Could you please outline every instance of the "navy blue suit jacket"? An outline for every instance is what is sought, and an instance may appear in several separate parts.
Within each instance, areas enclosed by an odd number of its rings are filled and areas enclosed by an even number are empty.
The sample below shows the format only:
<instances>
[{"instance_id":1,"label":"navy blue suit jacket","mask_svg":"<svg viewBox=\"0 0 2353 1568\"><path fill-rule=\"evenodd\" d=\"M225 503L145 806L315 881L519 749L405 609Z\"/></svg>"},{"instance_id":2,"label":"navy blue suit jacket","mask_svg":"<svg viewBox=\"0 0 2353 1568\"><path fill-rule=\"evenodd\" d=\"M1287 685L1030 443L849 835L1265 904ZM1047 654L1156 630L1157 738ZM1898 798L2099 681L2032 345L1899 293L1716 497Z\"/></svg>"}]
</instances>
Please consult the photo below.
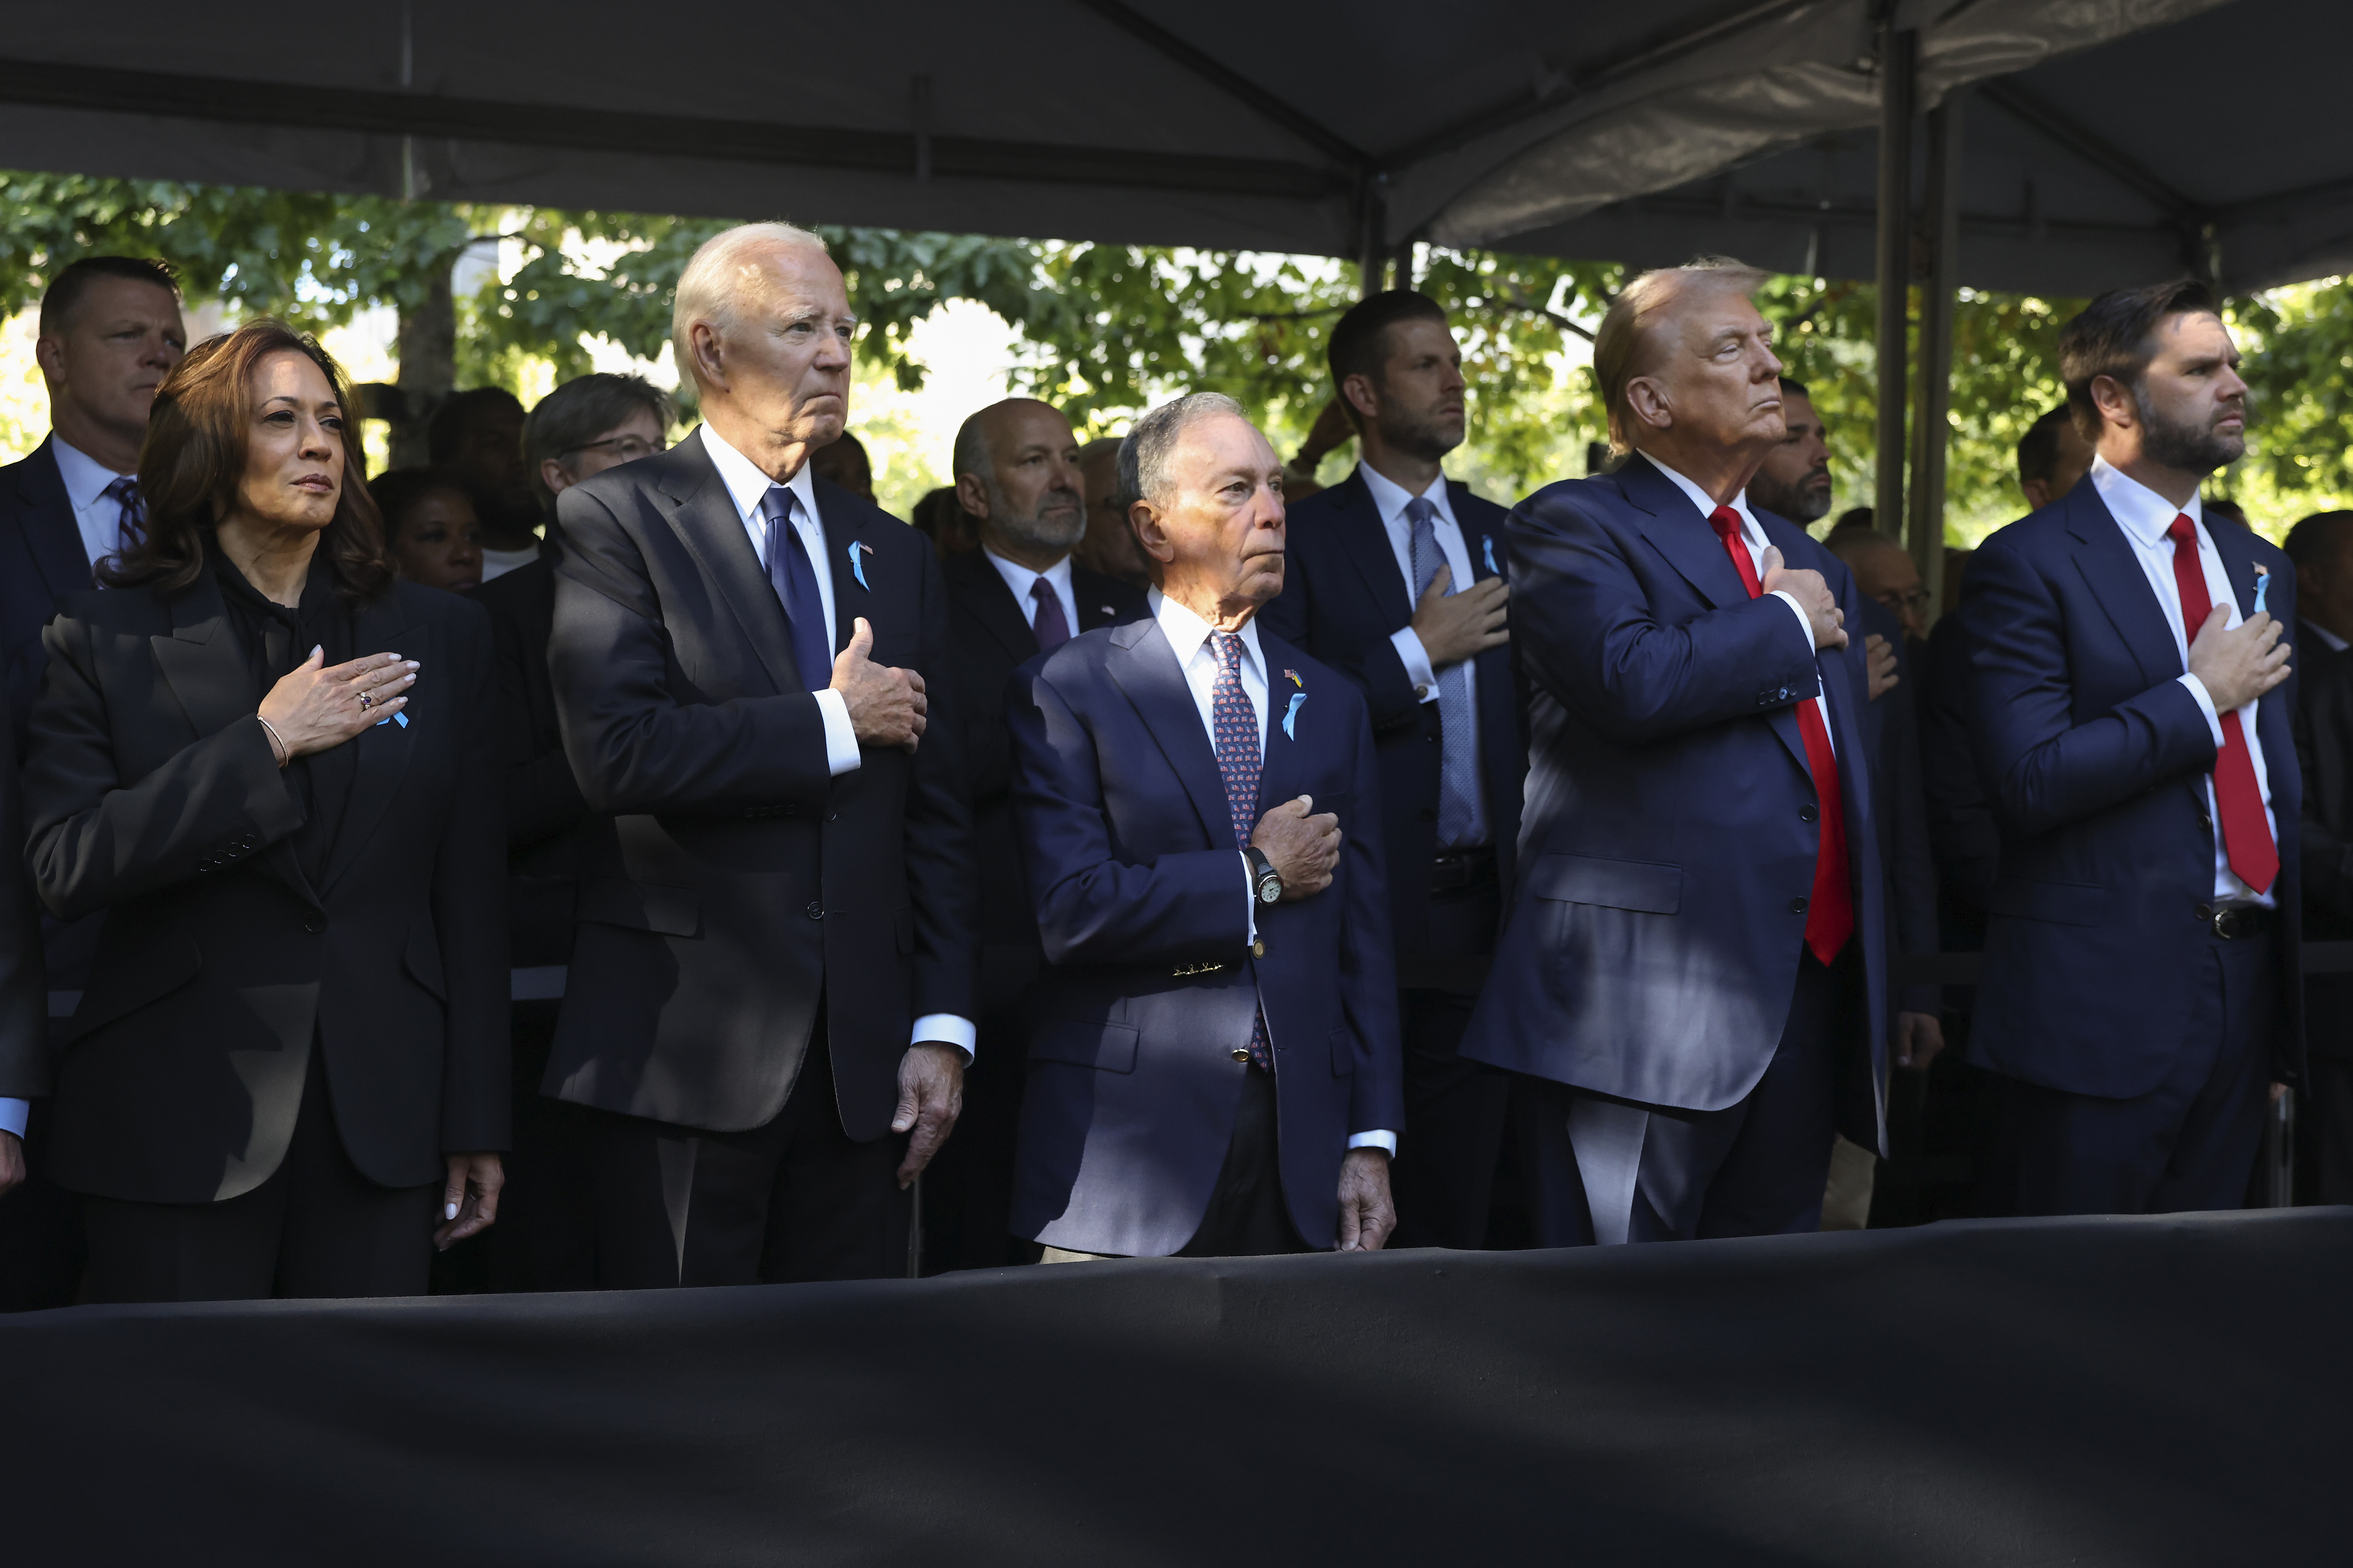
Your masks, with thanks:
<instances>
[{"instance_id":1,"label":"navy blue suit jacket","mask_svg":"<svg viewBox=\"0 0 2353 1568\"><path fill-rule=\"evenodd\" d=\"M1260 624L1339 671L1361 689L1370 710L1380 782L1393 931L1400 958L1409 959L1424 951L1440 780L1441 729L1438 702L1419 700L1390 637L1411 623L1414 604L1370 490L1358 472L1345 481L1288 508L1285 588L1261 613ZM1477 656L1476 700L1487 818L1506 901L1510 898L1527 759L1508 644ZM1475 578L1492 578L1503 561L1504 510L1450 480L1449 503L1464 535Z\"/></svg>"},{"instance_id":2,"label":"navy blue suit jacket","mask_svg":"<svg viewBox=\"0 0 2353 1568\"><path fill-rule=\"evenodd\" d=\"M2201 788L2217 753L2206 719L2185 687L2169 617L2094 484L2084 481L2059 500L1993 534L1972 556L1961 602L1971 679L1969 726L2001 837L1969 1057L1980 1065L2063 1091L2125 1099L2156 1088L2192 1044L2182 1037L2192 988L2211 973L2200 953L2211 929L2197 910L2214 896L2214 842ZM2298 689L2294 677L2260 700L2256 722L2269 781L2282 868L2274 889L2280 915L2276 1072L2301 1073L2299 775L2292 731ZM2270 570L2269 612L2295 626L2295 571L2279 549L2218 518L2207 529L2245 615L2252 612L2256 564Z\"/></svg>"},{"instance_id":3,"label":"navy blue suit jacket","mask_svg":"<svg viewBox=\"0 0 2353 1568\"><path fill-rule=\"evenodd\" d=\"M1310 1247L1335 1244L1339 1169L1351 1133L1402 1126L1401 1070L1388 910L1375 818L1378 787L1364 702L1347 680L1261 629L1271 705L1257 811L1305 793L1339 817L1345 848L1332 885L1311 898L1256 909L1263 957L1251 956L1247 882L1215 753L1171 645L1155 619L1086 633L1021 667L1007 697L1014 743L1014 803L1049 969L1039 983L1019 1138L1012 1226L1018 1235L1075 1250L1141 1257L1174 1254L1199 1227L1230 1140L1247 1066L1234 1060L1262 1006L1275 1060L1282 1185L1293 1220ZM1289 734L1282 718L1301 693Z\"/></svg>"},{"instance_id":4,"label":"navy blue suit jacket","mask_svg":"<svg viewBox=\"0 0 2353 1568\"><path fill-rule=\"evenodd\" d=\"M1509 523L1514 636L1528 692L1531 754L1518 899L1461 1054L1504 1068L1645 1103L1710 1111L1736 1104L1755 1085L1776 1052L1792 1002L1819 845L1818 806L1793 705L1826 692L1839 767L1856 924L1868 991L1867 1047L1883 1107L1886 929L1868 743L1858 719L1868 687L1856 588L1843 564L1798 527L1765 513L1758 520L1788 564L1821 573L1856 630L1846 651L1818 658L1785 601L1750 598L1721 542L1690 500L1645 458L1634 458L1616 475L1554 483L1520 503ZM1878 1129L1854 1128L1848 1136L1875 1147Z\"/></svg>"},{"instance_id":5,"label":"navy blue suit jacket","mask_svg":"<svg viewBox=\"0 0 2353 1568\"><path fill-rule=\"evenodd\" d=\"M15 718L16 750L22 756L47 658L41 635L67 596L92 587L92 573L49 438L28 457L0 468L0 655L5 655L8 700Z\"/></svg>"}]
</instances>

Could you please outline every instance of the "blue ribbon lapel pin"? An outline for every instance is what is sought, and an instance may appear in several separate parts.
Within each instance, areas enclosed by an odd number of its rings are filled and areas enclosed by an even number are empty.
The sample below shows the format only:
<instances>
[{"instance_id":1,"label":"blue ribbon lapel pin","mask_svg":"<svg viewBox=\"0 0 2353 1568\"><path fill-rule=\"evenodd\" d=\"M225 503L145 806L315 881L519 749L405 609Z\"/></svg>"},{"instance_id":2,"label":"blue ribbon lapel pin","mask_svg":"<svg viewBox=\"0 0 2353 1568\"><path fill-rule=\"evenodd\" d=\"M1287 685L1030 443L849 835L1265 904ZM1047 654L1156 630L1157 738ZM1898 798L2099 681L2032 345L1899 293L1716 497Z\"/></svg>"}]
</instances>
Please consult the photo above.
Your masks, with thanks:
<instances>
[{"instance_id":1,"label":"blue ribbon lapel pin","mask_svg":"<svg viewBox=\"0 0 2353 1568\"><path fill-rule=\"evenodd\" d=\"M848 547L848 554L854 578L862 590L871 591L863 569L863 557L872 552L871 547L861 541L853 541Z\"/></svg>"},{"instance_id":2,"label":"blue ribbon lapel pin","mask_svg":"<svg viewBox=\"0 0 2353 1568\"><path fill-rule=\"evenodd\" d=\"M1307 700L1303 682L1296 671L1286 668L1282 673L1299 689L1291 694L1282 722L1286 738L1295 740L1295 718Z\"/></svg>"},{"instance_id":3,"label":"blue ribbon lapel pin","mask_svg":"<svg viewBox=\"0 0 2353 1568\"><path fill-rule=\"evenodd\" d=\"M2266 599L2270 577L2267 567L2258 564L2253 568L2256 574L2253 614L2259 615L2266 613Z\"/></svg>"},{"instance_id":4,"label":"blue ribbon lapel pin","mask_svg":"<svg viewBox=\"0 0 2353 1568\"><path fill-rule=\"evenodd\" d=\"M1488 536L1482 540L1485 565L1492 574L1501 576L1503 574L1497 563L1493 536Z\"/></svg>"},{"instance_id":5,"label":"blue ribbon lapel pin","mask_svg":"<svg viewBox=\"0 0 2353 1568\"><path fill-rule=\"evenodd\" d=\"M375 721L375 728L386 723L396 723L399 728L406 729L409 725L409 721L405 711L395 713Z\"/></svg>"}]
</instances>

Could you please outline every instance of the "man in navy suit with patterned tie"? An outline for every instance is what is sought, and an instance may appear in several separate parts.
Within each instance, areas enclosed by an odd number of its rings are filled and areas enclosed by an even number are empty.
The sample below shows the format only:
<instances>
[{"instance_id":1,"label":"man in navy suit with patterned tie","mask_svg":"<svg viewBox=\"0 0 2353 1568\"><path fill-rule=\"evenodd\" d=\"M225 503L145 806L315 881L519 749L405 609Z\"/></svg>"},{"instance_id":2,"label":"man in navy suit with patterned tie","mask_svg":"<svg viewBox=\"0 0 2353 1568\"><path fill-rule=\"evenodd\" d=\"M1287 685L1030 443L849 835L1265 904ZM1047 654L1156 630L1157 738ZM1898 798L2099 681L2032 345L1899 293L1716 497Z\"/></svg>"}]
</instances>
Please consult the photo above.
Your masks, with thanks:
<instances>
[{"instance_id":1,"label":"man in navy suit with patterned tie","mask_svg":"<svg viewBox=\"0 0 2353 1568\"><path fill-rule=\"evenodd\" d=\"M1764 276L1735 263L1709 260L1641 276L1613 302L1597 335L1593 359L1615 447L1633 452L1614 475L1547 486L1516 508L1510 527L1515 647L1529 687L1531 756L1517 900L1462 1054L1531 1075L1533 1219L1544 1245L1788 1233L1817 1228L1835 1131L1883 1152L1885 923L1862 711L1868 688L1853 582L1839 561L1794 524L1749 507L1744 486L1784 433L1778 363L1751 296Z\"/></svg>"},{"instance_id":2,"label":"man in navy suit with patterned tie","mask_svg":"<svg viewBox=\"0 0 2353 1568\"><path fill-rule=\"evenodd\" d=\"M1104 1256L1229 1256L1379 1247L1395 1224L1387 1175L1401 1113L1393 970L1377 829L1378 781L1365 705L1353 684L1256 624L1257 611L1282 588L1285 535L1280 459L1229 398L1199 393L1140 418L1122 450L1122 481L1155 578L1150 618L1081 635L1023 666L1007 700L1015 744L1014 798L1048 971L1039 984L1017 1159L1014 1230L1044 1245L1049 1262Z\"/></svg>"},{"instance_id":3,"label":"man in navy suit with patterned tie","mask_svg":"<svg viewBox=\"0 0 2353 1568\"><path fill-rule=\"evenodd\" d=\"M2139 1213L2240 1207L2253 1173L2269 1084L2303 1072L2299 854L2301 784L2292 731L2297 694L2281 631L2295 614L2296 574L2281 550L2200 508L2200 482L2244 453L2245 393L2237 351L2205 286L2187 280L2106 293L2063 329L2060 362L2074 424L2097 449L2089 474L2063 498L1992 535L1973 557L1961 602L1971 692L1970 731L2001 837L1969 1058L2002 1075L1988 1198L1995 1213Z\"/></svg>"},{"instance_id":4,"label":"man in navy suit with patterned tie","mask_svg":"<svg viewBox=\"0 0 2353 1568\"><path fill-rule=\"evenodd\" d=\"M1262 614L1266 626L1342 672L1364 692L1372 716L1382 794L1382 829L1398 968L1408 1134L1394 1172L1400 1246L1483 1247L1511 1076L1457 1056L1510 893L1526 760L1504 624L1506 587L1501 574L1504 510L1443 476L1440 460L1464 438L1466 412L1460 352L1441 307L1418 291L1391 289L1359 301L1334 326L1328 353L1336 394L1358 435L1360 463L1349 479L1290 508L1284 589Z\"/></svg>"}]
</instances>

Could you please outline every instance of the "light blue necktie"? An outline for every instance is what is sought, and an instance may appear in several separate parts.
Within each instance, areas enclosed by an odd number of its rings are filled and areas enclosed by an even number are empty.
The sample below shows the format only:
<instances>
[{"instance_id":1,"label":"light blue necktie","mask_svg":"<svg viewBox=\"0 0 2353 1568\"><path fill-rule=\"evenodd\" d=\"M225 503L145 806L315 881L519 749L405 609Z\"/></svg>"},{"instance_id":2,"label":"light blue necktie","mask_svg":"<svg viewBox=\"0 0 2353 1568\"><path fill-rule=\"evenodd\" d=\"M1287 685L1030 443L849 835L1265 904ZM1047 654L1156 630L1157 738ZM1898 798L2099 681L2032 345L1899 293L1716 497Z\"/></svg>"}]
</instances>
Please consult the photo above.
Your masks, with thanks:
<instances>
[{"instance_id":1,"label":"light blue necktie","mask_svg":"<svg viewBox=\"0 0 2353 1568\"><path fill-rule=\"evenodd\" d=\"M1468 660L1437 672L1438 696L1442 738L1437 843L1440 849L1468 847L1485 842L1479 761ZM1409 552L1414 579L1413 598L1418 604L1446 559L1435 537L1436 506L1425 497L1414 497L1404 510L1411 528ZM1448 597L1468 584L1450 581Z\"/></svg>"}]
</instances>

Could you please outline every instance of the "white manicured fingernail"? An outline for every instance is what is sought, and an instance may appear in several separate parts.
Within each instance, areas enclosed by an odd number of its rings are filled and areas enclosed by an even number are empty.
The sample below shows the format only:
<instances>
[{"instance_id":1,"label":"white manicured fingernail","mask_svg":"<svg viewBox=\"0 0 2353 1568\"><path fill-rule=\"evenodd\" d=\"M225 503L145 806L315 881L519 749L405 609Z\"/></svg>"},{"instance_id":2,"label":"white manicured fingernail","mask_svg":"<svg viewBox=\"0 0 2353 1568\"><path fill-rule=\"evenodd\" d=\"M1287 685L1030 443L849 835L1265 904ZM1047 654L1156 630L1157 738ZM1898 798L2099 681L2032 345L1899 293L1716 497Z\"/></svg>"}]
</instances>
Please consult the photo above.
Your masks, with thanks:
<instances>
[{"instance_id":1,"label":"white manicured fingernail","mask_svg":"<svg viewBox=\"0 0 2353 1568\"><path fill-rule=\"evenodd\" d=\"M459 1212L459 1205L455 1203L446 1203L445 1207L445 1221L457 1219Z\"/></svg>"}]
</instances>

